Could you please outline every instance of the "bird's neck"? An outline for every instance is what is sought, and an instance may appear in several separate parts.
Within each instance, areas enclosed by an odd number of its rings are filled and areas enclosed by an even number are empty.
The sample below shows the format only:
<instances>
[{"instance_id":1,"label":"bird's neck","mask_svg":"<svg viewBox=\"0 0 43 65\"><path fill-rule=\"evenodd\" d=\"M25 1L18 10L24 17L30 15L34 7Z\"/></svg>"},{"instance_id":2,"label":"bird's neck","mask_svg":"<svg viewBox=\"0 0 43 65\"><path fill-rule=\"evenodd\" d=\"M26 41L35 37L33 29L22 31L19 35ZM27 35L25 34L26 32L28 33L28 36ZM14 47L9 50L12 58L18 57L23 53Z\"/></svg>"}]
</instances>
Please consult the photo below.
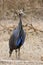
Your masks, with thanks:
<instances>
[{"instance_id":1,"label":"bird's neck","mask_svg":"<svg viewBox=\"0 0 43 65\"><path fill-rule=\"evenodd\" d=\"M20 22L22 22L22 18L20 16Z\"/></svg>"},{"instance_id":2,"label":"bird's neck","mask_svg":"<svg viewBox=\"0 0 43 65\"><path fill-rule=\"evenodd\" d=\"M20 16L19 21L19 30L20 34L23 28L22 27L22 18Z\"/></svg>"}]
</instances>

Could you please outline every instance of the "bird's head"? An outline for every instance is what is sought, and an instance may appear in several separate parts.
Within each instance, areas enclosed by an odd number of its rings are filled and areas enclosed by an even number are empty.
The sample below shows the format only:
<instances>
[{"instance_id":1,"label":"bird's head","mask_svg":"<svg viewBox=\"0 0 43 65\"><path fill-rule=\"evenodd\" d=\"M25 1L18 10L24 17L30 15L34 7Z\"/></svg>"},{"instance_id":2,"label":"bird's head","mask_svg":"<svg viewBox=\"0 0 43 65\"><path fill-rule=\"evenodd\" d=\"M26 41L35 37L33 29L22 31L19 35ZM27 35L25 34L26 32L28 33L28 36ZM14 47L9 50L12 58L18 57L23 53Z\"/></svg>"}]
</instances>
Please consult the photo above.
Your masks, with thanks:
<instances>
[{"instance_id":1,"label":"bird's head","mask_svg":"<svg viewBox=\"0 0 43 65\"><path fill-rule=\"evenodd\" d=\"M21 10L19 10L19 17L20 17L24 16L24 12Z\"/></svg>"}]
</instances>

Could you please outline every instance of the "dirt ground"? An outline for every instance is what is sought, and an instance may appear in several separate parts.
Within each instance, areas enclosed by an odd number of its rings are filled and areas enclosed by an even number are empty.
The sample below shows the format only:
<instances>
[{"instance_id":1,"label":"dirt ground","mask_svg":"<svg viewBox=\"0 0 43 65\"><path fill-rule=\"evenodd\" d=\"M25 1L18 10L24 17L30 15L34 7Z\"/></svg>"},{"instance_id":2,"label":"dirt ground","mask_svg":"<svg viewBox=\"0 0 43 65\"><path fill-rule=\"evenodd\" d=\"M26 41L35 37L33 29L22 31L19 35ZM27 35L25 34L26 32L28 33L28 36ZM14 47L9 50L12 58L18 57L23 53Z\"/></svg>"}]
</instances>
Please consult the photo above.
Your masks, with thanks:
<instances>
[{"instance_id":1,"label":"dirt ground","mask_svg":"<svg viewBox=\"0 0 43 65\"><path fill-rule=\"evenodd\" d=\"M33 29L29 30L28 31L26 27L26 37L24 45L21 47L21 49L20 54L21 52L20 56L20 60L26 61L24 60L26 60L31 62L29 65L43 65L43 63L42 64L38 63L32 63L31 61L39 61L37 62L42 61L43 62L43 32L38 31L36 32L35 33ZM9 56L9 39L11 34L9 33L9 29L6 29L10 26L19 24L18 23L19 22L14 21L16 22L9 20L11 21L6 22L8 21L2 21L4 20L0 21L0 61L1 59L6 60L17 60L15 56L16 56L15 53L15 52L14 50L10 59ZM42 21L42 24L41 22L39 27L36 26L38 25L40 24L38 24L36 25L37 24L33 23L33 26L38 28L41 27L39 28L43 30L43 24L42 26L43 22ZM9 65L10 64L5 63L4 64L2 63L0 63L0 65L2 64L2 65ZM21 62L19 65L23 65ZM10 28L10 32L13 32L11 30ZM12 64L11 62L10 65L13 65ZM29 64L25 64L27 65ZM25 63L25 62L24 61L24 63ZM14 63L13 62L13 64L14 64ZM16 23L17 23L17 24L16 24Z\"/></svg>"}]
</instances>

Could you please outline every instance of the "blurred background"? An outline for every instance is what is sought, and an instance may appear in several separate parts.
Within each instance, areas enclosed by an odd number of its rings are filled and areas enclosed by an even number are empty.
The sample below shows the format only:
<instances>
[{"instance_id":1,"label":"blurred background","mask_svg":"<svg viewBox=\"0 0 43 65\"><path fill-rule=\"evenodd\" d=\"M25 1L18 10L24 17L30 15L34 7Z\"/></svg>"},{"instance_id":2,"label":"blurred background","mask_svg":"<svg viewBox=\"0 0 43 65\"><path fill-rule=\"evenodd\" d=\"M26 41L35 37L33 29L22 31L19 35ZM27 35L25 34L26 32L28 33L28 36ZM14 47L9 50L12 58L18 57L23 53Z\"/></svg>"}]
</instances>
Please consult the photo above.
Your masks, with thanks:
<instances>
[{"instance_id":1,"label":"blurred background","mask_svg":"<svg viewBox=\"0 0 43 65\"><path fill-rule=\"evenodd\" d=\"M43 18L43 0L35 0L37 1L33 0L24 0L26 1L22 0L0 0L0 19L4 19L2 18L7 19L14 19L15 17L15 12L21 9L23 9L23 12L24 10L27 15L32 15L34 17L38 18L43 19L42 16Z\"/></svg>"}]
</instances>

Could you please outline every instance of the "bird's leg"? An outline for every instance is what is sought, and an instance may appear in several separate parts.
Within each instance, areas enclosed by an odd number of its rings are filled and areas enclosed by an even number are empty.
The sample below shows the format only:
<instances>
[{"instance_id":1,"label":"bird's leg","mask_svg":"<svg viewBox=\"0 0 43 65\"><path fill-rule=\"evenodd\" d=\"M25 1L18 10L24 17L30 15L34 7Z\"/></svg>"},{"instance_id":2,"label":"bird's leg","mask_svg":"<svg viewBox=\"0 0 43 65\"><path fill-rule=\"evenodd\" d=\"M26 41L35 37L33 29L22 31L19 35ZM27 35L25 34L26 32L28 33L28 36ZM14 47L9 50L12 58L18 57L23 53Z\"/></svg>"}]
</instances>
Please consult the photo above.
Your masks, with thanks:
<instances>
[{"instance_id":1,"label":"bird's leg","mask_svg":"<svg viewBox=\"0 0 43 65\"><path fill-rule=\"evenodd\" d=\"M15 50L16 54L16 59L17 57L17 49Z\"/></svg>"},{"instance_id":2,"label":"bird's leg","mask_svg":"<svg viewBox=\"0 0 43 65\"><path fill-rule=\"evenodd\" d=\"M9 57L11 57L12 51L10 49L9 53Z\"/></svg>"},{"instance_id":3,"label":"bird's leg","mask_svg":"<svg viewBox=\"0 0 43 65\"><path fill-rule=\"evenodd\" d=\"M9 56L10 58L13 51L13 49L10 49L9 52Z\"/></svg>"},{"instance_id":4,"label":"bird's leg","mask_svg":"<svg viewBox=\"0 0 43 65\"><path fill-rule=\"evenodd\" d=\"M20 59L20 47L18 50L18 59Z\"/></svg>"}]
</instances>

